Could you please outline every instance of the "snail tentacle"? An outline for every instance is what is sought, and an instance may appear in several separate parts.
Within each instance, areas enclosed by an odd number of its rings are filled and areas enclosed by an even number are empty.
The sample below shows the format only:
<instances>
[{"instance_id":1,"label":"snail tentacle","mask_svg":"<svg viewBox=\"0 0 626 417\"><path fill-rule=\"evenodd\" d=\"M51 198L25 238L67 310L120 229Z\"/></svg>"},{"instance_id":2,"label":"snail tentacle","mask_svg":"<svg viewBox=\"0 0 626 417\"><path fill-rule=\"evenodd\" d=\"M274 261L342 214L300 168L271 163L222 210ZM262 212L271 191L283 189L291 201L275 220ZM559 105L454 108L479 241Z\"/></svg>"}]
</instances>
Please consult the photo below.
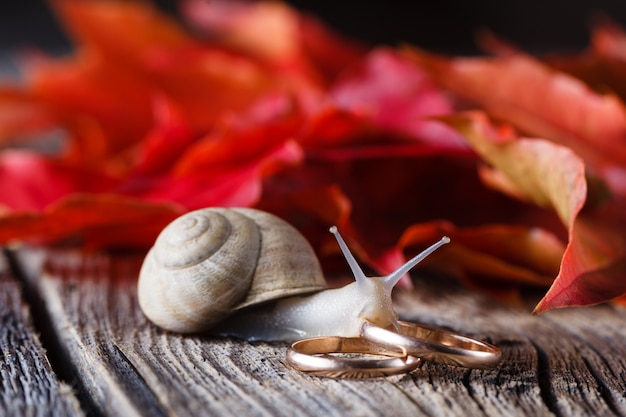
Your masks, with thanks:
<instances>
[{"instance_id":1,"label":"snail tentacle","mask_svg":"<svg viewBox=\"0 0 626 417\"><path fill-rule=\"evenodd\" d=\"M398 283L401 278L419 263L436 250L442 246L450 242L449 237L445 236L440 239L440 240L423 251L408 261L396 270L390 274L385 277L384 276L385 286L391 289Z\"/></svg>"}]
</instances>

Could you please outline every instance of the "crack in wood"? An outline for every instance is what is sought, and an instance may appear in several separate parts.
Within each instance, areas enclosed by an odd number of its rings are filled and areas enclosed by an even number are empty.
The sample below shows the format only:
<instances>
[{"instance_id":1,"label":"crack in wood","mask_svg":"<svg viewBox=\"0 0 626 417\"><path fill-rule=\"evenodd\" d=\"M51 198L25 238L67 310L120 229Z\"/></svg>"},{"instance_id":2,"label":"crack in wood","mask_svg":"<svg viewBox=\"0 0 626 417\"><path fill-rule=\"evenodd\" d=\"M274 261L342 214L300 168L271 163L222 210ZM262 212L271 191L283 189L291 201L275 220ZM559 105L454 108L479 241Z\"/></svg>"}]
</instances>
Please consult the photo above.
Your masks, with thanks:
<instances>
[{"instance_id":1,"label":"crack in wood","mask_svg":"<svg viewBox=\"0 0 626 417\"><path fill-rule=\"evenodd\" d=\"M409 394L406 389L404 389L397 383L393 385L395 385L398 390L399 394L401 395L423 414L425 417L430 415L423 405ZM409 375L411 383L417 389L419 385L414 372ZM422 365L420 365L419 370Z\"/></svg>"},{"instance_id":2,"label":"crack in wood","mask_svg":"<svg viewBox=\"0 0 626 417\"><path fill-rule=\"evenodd\" d=\"M623 414L619 410L615 401L615 400L611 394L611 390L607 384L598 373L593 365L583 356L582 358L583 362L598 385L598 392L609 408L614 415L619 417L623 417Z\"/></svg>"},{"instance_id":3,"label":"crack in wood","mask_svg":"<svg viewBox=\"0 0 626 417\"><path fill-rule=\"evenodd\" d=\"M15 416L27 415L32 416L84 416L84 410L73 390L58 374L52 366L43 338L36 327L36 314L29 300L26 286L11 269L11 261L3 249L0 253L0 332L0 345L3 351L0 357L0 415Z\"/></svg>"},{"instance_id":4,"label":"crack in wood","mask_svg":"<svg viewBox=\"0 0 626 417\"><path fill-rule=\"evenodd\" d=\"M587 358L585 354L581 352L581 359L587 369L597 385L599 394L611 412L616 416L624 417L626 415L620 409L616 395L618 391L610 386L608 381L599 368L599 364ZM599 342L600 344L593 343L583 337L579 330L575 331L556 320L548 318L550 322L564 331L573 339L577 341L583 346L591 351L594 355L594 360L599 361L603 366L608 374L612 377L613 381L619 381L620 376L615 371L614 367L610 362L607 356L607 352L601 351L599 346L606 348L605 344ZM626 393L621 392L622 397L626 399Z\"/></svg>"},{"instance_id":5,"label":"crack in wood","mask_svg":"<svg viewBox=\"0 0 626 417\"><path fill-rule=\"evenodd\" d=\"M562 417L563 415L559 409L556 395L553 389L551 380L552 374L549 356L532 338L527 336L528 340L535 350L537 357L537 381L540 391L540 395L544 403L549 411L554 414L555 417Z\"/></svg>"},{"instance_id":6,"label":"crack in wood","mask_svg":"<svg viewBox=\"0 0 626 417\"><path fill-rule=\"evenodd\" d=\"M44 301L35 287L36 277L29 277L22 267L12 251L4 249L3 253L12 274L22 285L22 297L31 310L32 325L38 333L40 342L45 352L49 364L58 379L72 391L80 404L81 409L91 416L98 417L102 415L94 405L91 397L87 392L65 352L50 318L46 312Z\"/></svg>"},{"instance_id":7,"label":"crack in wood","mask_svg":"<svg viewBox=\"0 0 626 417\"><path fill-rule=\"evenodd\" d=\"M487 415L487 413L483 405L478 401L476 397L476 393L471 381L472 370L468 369L464 374L462 380L462 384L467 390L469 397L475 402L477 407L484 413Z\"/></svg>"},{"instance_id":8,"label":"crack in wood","mask_svg":"<svg viewBox=\"0 0 626 417\"><path fill-rule=\"evenodd\" d=\"M133 394L133 402L137 404L141 410L148 413L146 414L154 417L167 416L168 412L163 408L156 395L151 390L146 382L127 356L124 353L117 344L113 343L112 348L113 357L111 358L111 362L116 364L116 368L120 373L120 383L126 392Z\"/></svg>"}]
</instances>

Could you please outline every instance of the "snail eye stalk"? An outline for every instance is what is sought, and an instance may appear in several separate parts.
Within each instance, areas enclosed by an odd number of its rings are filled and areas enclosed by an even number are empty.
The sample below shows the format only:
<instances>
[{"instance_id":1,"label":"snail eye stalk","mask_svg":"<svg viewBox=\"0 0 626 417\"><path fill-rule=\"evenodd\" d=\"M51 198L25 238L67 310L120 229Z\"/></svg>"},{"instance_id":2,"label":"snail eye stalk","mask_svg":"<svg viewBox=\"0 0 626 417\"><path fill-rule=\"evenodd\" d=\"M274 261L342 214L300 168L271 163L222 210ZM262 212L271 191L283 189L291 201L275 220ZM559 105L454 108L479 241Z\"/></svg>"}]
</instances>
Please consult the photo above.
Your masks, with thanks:
<instances>
[{"instance_id":1,"label":"snail eye stalk","mask_svg":"<svg viewBox=\"0 0 626 417\"><path fill-rule=\"evenodd\" d=\"M349 249L345 242L341 236L336 226L332 226L329 231L334 235L345 258L348 264L352 271L357 283L360 285L364 285L367 280L367 278Z\"/></svg>"},{"instance_id":2,"label":"snail eye stalk","mask_svg":"<svg viewBox=\"0 0 626 417\"><path fill-rule=\"evenodd\" d=\"M408 261L403 265L395 271L384 278L385 287L389 289L393 288L399 281L403 276L424 259L436 250L442 246L450 242L450 237L444 236L436 243L432 245Z\"/></svg>"},{"instance_id":3,"label":"snail eye stalk","mask_svg":"<svg viewBox=\"0 0 626 417\"><path fill-rule=\"evenodd\" d=\"M387 289L391 290L403 276L424 259L440 247L450 242L449 237L445 236L440 239L440 240L423 251L408 261L395 271L385 277L384 278L384 284ZM330 231L336 238L340 248L350 267L358 284L366 282L367 278L338 231L337 226L331 226Z\"/></svg>"}]
</instances>

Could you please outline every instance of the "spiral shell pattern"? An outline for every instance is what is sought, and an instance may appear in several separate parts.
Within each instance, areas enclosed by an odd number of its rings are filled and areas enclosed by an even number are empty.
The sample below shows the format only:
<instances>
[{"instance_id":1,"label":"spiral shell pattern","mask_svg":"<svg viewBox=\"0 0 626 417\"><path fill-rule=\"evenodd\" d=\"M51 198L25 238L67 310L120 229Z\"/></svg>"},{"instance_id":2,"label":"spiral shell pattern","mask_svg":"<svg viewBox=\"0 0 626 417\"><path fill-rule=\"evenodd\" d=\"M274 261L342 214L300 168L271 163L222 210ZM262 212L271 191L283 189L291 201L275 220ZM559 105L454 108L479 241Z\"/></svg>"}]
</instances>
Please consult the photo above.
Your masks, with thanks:
<instances>
[{"instance_id":1,"label":"spiral shell pattern","mask_svg":"<svg viewBox=\"0 0 626 417\"><path fill-rule=\"evenodd\" d=\"M282 220L268 213L252 209L207 208L188 213L171 222L160 234L145 259L140 272L138 286L138 296L141 309L152 322L167 330L184 333L198 332L209 329L229 315L235 310L282 297L316 291L326 287L317 258L305 238L294 228Z\"/></svg>"}]
</instances>

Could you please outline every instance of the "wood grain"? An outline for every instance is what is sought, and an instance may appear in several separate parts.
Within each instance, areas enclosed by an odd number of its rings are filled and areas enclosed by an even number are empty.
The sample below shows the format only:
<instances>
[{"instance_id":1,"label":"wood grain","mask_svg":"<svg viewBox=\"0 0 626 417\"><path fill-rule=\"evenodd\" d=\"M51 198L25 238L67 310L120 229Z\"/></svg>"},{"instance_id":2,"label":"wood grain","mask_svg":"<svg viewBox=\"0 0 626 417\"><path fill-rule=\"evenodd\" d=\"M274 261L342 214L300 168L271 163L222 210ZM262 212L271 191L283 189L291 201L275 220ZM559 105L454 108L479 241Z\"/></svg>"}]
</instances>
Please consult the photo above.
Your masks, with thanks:
<instances>
[{"instance_id":1,"label":"wood grain","mask_svg":"<svg viewBox=\"0 0 626 417\"><path fill-rule=\"evenodd\" d=\"M0 256L0 416L79 416L84 415L71 387L61 382L53 371L33 325L29 307L23 300L22 286L9 272L4 256Z\"/></svg>"},{"instance_id":2,"label":"wood grain","mask_svg":"<svg viewBox=\"0 0 626 417\"><path fill-rule=\"evenodd\" d=\"M397 305L402 314L409 318L465 332L478 337L486 337L503 350L503 362L498 369L482 375L474 374L468 379L468 390L475 393L473 398L481 404L487 415L619 416L626 415L625 365L624 358L626 335L624 324L625 312L623 308L608 305L593 307L557 310L538 316L529 315L530 309L501 305L463 289L442 292L438 285L423 285L414 292L403 294ZM485 334L482 329L491 329Z\"/></svg>"},{"instance_id":3,"label":"wood grain","mask_svg":"<svg viewBox=\"0 0 626 417\"><path fill-rule=\"evenodd\" d=\"M82 400L94 413L103 415L248 416L370 416L393 415L430 416L547 416L626 415L625 310L611 306L557 311L540 316L531 316L528 308L501 305L481 295L433 280L416 280L416 291L397 294L396 305L403 318L440 326L491 341L503 350L503 361L494 370L470 370L427 362L412 374L367 380L337 380L310 376L290 369L284 364L285 344L253 343L207 336L183 336L164 332L147 322L137 306L135 286L139 259L131 257L48 253L45 273L39 274L36 268L30 268L31 281L45 302L46 310L71 371L82 384ZM24 267L37 263L22 257Z\"/></svg>"}]
</instances>

